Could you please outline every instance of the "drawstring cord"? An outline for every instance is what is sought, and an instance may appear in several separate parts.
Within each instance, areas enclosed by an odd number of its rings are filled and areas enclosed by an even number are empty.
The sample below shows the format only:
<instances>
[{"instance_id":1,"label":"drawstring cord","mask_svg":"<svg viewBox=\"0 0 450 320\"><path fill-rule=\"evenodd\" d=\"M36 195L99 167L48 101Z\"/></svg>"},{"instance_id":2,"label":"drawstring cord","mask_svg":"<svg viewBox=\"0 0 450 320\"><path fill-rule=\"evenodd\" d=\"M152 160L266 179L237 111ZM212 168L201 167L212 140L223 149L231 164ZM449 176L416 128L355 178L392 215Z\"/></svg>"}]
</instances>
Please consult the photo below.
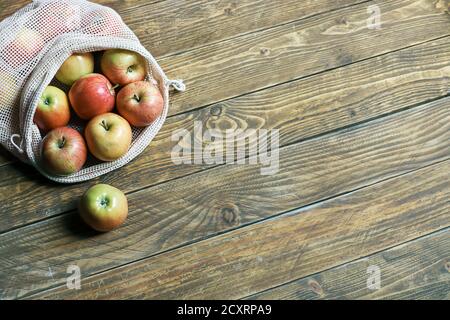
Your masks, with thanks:
<instances>
[{"instance_id":1,"label":"drawstring cord","mask_svg":"<svg viewBox=\"0 0 450 320\"><path fill-rule=\"evenodd\" d=\"M183 81L184 80L168 80L167 85L170 86L174 87L177 91L184 92L186 89L186 87Z\"/></svg>"},{"instance_id":2,"label":"drawstring cord","mask_svg":"<svg viewBox=\"0 0 450 320\"><path fill-rule=\"evenodd\" d=\"M10 140L11 144L20 152L18 153L22 153L24 152L22 148L21 149L22 143L21 136L18 134L13 134L12 136L11 134ZM16 142L16 138L18 138L20 142L19 143L18 145Z\"/></svg>"}]
</instances>

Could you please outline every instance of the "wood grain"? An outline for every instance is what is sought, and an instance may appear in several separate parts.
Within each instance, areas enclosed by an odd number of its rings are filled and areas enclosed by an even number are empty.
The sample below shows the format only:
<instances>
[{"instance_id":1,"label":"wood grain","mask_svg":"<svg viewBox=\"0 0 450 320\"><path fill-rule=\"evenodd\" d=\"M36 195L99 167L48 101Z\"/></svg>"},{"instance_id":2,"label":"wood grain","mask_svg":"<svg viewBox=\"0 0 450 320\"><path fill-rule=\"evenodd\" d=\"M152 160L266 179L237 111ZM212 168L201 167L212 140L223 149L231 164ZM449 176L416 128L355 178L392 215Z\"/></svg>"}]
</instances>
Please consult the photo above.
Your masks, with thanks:
<instances>
[{"instance_id":1,"label":"wood grain","mask_svg":"<svg viewBox=\"0 0 450 320\"><path fill-rule=\"evenodd\" d=\"M448 182L450 175L450 161L443 163L330 200L313 207L234 231L224 235L203 241L91 277L83 279L81 290L69 290L64 286L42 293L34 298L71 299L109 299L113 298L164 299L234 299L249 295L285 282L341 264L415 238L450 225L450 186ZM446 261L440 260L439 269L444 268Z\"/></svg>"},{"instance_id":2,"label":"wood grain","mask_svg":"<svg viewBox=\"0 0 450 320\"><path fill-rule=\"evenodd\" d=\"M313 276L306 277L285 285L248 297L248 299L290 299L404 299L415 300L419 299L448 300L450 296L450 228L434 233L356 261L321 272ZM381 279L381 289L368 289L367 284L368 277L374 273L367 271L370 266L379 267Z\"/></svg>"},{"instance_id":3,"label":"wood grain","mask_svg":"<svg viewBox=\"0 0 450 320\"><path fill-rule=\"evenodd\" d=\"M121 15L124 21L136 34L140 38L143 45L155 56L161 56L187 50L247 33L276 26L281 24L363 2L368 0L343 0L335 1L331 0L313 1L304 2L299 6L297 0L268 1L262 0L202 0L190 1L168 0L163 1L131 0L124 1L110 0L95 0L94 2L111 7ZM7 2L0 3L0 20L9 15L31 1L20 0L13 3Z\"/></svg>"},{"instance_id":4,"label":"wood grain","mask_svg":"<svg viewBox=\"0 0 450 320\"><path fill-rule=\"evenodd\" d=\"M30 223L75 208L76 200L90 185L99 182L109 183L129 192L160 183L209 168L209 165L175 165L171 160L171 151L177 142L171 139L172 133L181 128L192 132L195 121L200 121L205 129L271 129L276 128L280 130L280 145L289 144L405 108L418 103L444 96L450 91L450 68L448 67L450 38L441 39L357 63L328 72L225 101L200 110L169 118L161 131L148 149L134 161L125 167L93 181L69 186L62 186L48 182L32 169L25 165L17 163L0 169L0 230L4 231L21 225ZM23 198L27 198L27 206L23 206Z\"/></svg>"},{"instance_id":5,"label":"wood grain","mask_svg":"<svg viewBox=\"0 0 450 320\"><path fill-rule=\"evenodd\" d=\"M347 64L356 61L422 42L448 34L448 16L427 0L399 0L386 2L380 5L383 15L383 28L377 32L364 28L367 18L367 4L362 4L327 13L241 37L159 60L170 76L177 78L185 78L190 88L185 94L174 96L170 113L175 114L265 87ZM285 2L280 19L284 21L285 13L293 11L304 10L305 16L312 15L344 5L357 3L353 1L344 2L340 1L312 2L310 7L291 5L295 2ZM117 11L147 12L141 6L146 7L143 3L134 4L127 1L118 1ZM169 5L170 0L151 4L152 12L159 12L158 17L168 8L157 10L152 6ZM174 35L164 34L166 38L179 38L179 31L174 29ZM244 14L240 22L245 21L243 26L251 20ZM12 13L19 8L13 7L5 15ZM244 2L239 6L245 7L247 12L253 11L247 8ZM208 38L200 33L201 42ZM194 14L191 10L187 10L185 15ZM165 19L149 19L147 14L143 16L152 21ZM173 22L169 18L167 23L173 26ZM225 33L234 28L224 28ZM174 11L176 16L182 9ZM221 6L228 2L220 1ZM261 11L257 11L256 15L261 15ZM16 6L20 6L24 3L20 2ZM144 33L143 38L149 39ZM107 5L113 3L108 0ZM278 20L271 22L276 24Z\"/></svg>"},{"instance_id":6,"label":"wood grain","mask_svg":"<svg viewBox=\"0 0 450 320\"><path fill-rule=\"evenodd\" d=\"M19 297L64 282L67 265L74 263L80 266L85 276L119 266L167 250L252 223L303 206L336 196L449 158L450 120L450 98L444 98L435 102L393 115L384 119L326 136L285 147L280 150L280 170L275 176L260 175L261 165L226 165L185 177L134 193L129 196L130 214L127 223L116 231L105 234L95 234L82 224L75 213L54 218L0 235L0 274L9 276L0 278L3 298ZM435 206L440 210L445 208L440 199L441 193L434 194ZM430 209L435 208L426 201L417 203L417 209L423 205ZM441 172L441 182L449 186ZM52 271L52 277L47 276L49 267ZM431 219L433 223L439 223L439 218ZM409 187L416 188L416 182ZM420 211L413 211L417 216ZM379 204L386 203L380 199Z\"/></svg>"},{"instance_id":7,"label":"wood grain","mask_svg":"<svg viewBox=\"0 0 450 320\"><path fill-rule=\"evenodd\" d=\"M307 2L299 6L296 0L271 1L255 0L234 1L224 0L201 0L185 2L176 0L156 1L144 1L130 0L126 1L106 0L96 0L97 3L111 7L121 14L124 21L136 34L151 53L157 57L191 49L195 47L218 41L241 34L271 27L291 21L326 12L345 6L351 6L364 0L315 1ZM0 21L32 1L19 0L13 2L5 1L0 3ZM0 166L11 162L11 156L5 156L3 148L0 154Z\"/></svg>"},{"instance_id":8,"label":"wood grain","mask_svg":"<svg viewBox=\"0 0 450 320\"><path fill-rule=\"evenodd\" d=\"M174 56L158 59L169 78L180 78L185 80L188 90L182 94L172 96L170 114L176 114L281 83L359 61L443 36L449 35L450 20L447 14L436 9L431 0L396 0L379 3L383 22L381 30L367 30L367 4L361 4L316 16L299 21L214 44Z\"/></svg>"}]
</instances>

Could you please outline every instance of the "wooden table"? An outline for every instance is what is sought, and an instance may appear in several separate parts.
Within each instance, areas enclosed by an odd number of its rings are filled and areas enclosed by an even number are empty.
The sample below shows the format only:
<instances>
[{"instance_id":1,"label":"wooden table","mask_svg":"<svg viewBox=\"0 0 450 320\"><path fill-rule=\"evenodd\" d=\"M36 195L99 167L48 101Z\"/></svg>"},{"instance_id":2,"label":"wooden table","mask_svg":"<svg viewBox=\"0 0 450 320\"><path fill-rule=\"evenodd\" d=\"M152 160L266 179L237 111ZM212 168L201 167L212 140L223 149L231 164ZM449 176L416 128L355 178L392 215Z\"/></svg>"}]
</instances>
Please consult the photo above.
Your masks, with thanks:
<instances>
[{"instance_id":1,"label":"wooden table","mask_svg":"<svg viewBox=\"0 0 450 320\"><path fill-rule=\"evenodd\" d=\"M30 298L96 299L129 298L170 298L328 299L341 298L450 299L450 292L450 52L450 17L444 0L329 0L313 1L291 0L198 0L126 1L98 0L116 10L158 60L170 78L184 78L188 91L171 95L170 117L146 151L127 166L93 181L72 185L60 185L47 181L32 168L18 162L3 150L0 162L0 293L1 299ZM192 133L197 120L206 129L279 129L279 171L272 175L261 175L262 164L174 164L170 154L176 144L171 135L180 128ZM81 222L76 211L76 200L91 184L106 182L127 192L130 208L128 221L120 228L107 234L94 233ZM1 20L29 1L5 0L0 3ZM65 285L74 268L81 268L81 290L70 289ZM381 12L380 26L373 14Z\"/></svg>"}]
</instances>

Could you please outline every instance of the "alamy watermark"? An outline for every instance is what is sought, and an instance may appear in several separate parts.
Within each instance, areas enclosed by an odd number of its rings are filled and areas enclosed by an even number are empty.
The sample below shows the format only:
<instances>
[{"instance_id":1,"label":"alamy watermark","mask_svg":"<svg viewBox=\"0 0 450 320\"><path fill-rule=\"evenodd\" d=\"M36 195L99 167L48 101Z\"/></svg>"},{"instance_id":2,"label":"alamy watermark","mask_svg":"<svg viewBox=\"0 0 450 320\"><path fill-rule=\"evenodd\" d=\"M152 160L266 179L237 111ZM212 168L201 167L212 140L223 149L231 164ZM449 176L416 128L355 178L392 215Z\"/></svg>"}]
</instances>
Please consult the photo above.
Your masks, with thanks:
<instances>
[{"instance_id":1,"label":"alamy watermark","mask_svg":"<svg viewBox=\"0 0 450 320\"><path fill-rule=\"evenodd\" d=\"M370 265L367 269L367 274L369 275L367 279L367 288L370 290L377 290L381 288L381 270L378 266L374 265Z\"/></svg>"},{"instance_id":2,"label":"alamy watermark","mask_svg":"<svg viewBox=\"0 0 450 320\"><path fill-rule=\"evenodd\" d=\"M68 289L73 290L73 289L77 290L81 289L81 271L78 265L69 265L66 272L66 273L71 275L67 277L66 281L66 285Z\"/></svg>"},{"instance_id":3,"label":"alamy watermark","mask_svg":"<svg viewBox=\"0 0 450 320\"><path fill-rule=\"evenodd\" d=\"M244 130L240 129L228 129L224 132L216 129L209 129L203 130L202 122L195 120L193 133L183 128L172 133L172 141L178 142L173 148L171 154L171 158L174 164L205 164L209 165L230 164L240 164L261 165L260 171L262 175L271 175L276 174L279 170L279 132L276 128L271 130L265 129L248 129Z\"/></svg>"},{"instance_id":4,"label":"alamy watermark","mask_svg":"<svg viewBox=\"0 0 450 320\"><path fill-rule=\"evenodd\" d=\"M371 15L370 16L367 20L367 28L371 30L380 30L381 28L381 10L379 6L377 5L369 5L367 9L367 13Z\"/></svg>"}]
</instances>

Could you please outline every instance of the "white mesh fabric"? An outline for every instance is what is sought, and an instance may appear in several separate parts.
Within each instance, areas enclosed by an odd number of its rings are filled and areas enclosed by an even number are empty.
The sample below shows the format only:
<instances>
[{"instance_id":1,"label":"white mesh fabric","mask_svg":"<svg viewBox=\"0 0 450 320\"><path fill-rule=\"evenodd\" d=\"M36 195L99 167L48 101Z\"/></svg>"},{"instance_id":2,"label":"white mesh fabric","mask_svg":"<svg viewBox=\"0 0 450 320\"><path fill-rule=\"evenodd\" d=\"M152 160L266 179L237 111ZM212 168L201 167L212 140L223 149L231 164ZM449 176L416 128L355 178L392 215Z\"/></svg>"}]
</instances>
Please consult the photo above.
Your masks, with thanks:
<instances>
[{"instance_id":1,"label":"white mesh fabric","mask_svg":"<svg viewBox=\"0 0 450 320\"><path fill-rule=\"evenodd\" d=\"M180 82L168 80L154 58L140 43L136 36L124 23L118 14L112 9L83 0L36 0L0 23L0 143L23 161L30 163L49 179L64 183L70 183L88 180L101 175L125 165L145 149L162 126L168 112L169 98L169 85L174 84L177 89L184 89ZM99 162L91 158L81 171L69 176L53 176L44 171L40 163L40 145L43 137L34 123L33 119L38 100L45 88L50 84L62 87L67 93L68 89L53 79L61 64L74 52L92 52L112 48L119 48L134 51L142 55L148 61L148 80L157 82L164 99L164 107L162 115L148 128L133 128L133 141L127 154L113 162ZM73 117L69 125L81 131L85 123Z\"/></svg>"}]
</instances>

